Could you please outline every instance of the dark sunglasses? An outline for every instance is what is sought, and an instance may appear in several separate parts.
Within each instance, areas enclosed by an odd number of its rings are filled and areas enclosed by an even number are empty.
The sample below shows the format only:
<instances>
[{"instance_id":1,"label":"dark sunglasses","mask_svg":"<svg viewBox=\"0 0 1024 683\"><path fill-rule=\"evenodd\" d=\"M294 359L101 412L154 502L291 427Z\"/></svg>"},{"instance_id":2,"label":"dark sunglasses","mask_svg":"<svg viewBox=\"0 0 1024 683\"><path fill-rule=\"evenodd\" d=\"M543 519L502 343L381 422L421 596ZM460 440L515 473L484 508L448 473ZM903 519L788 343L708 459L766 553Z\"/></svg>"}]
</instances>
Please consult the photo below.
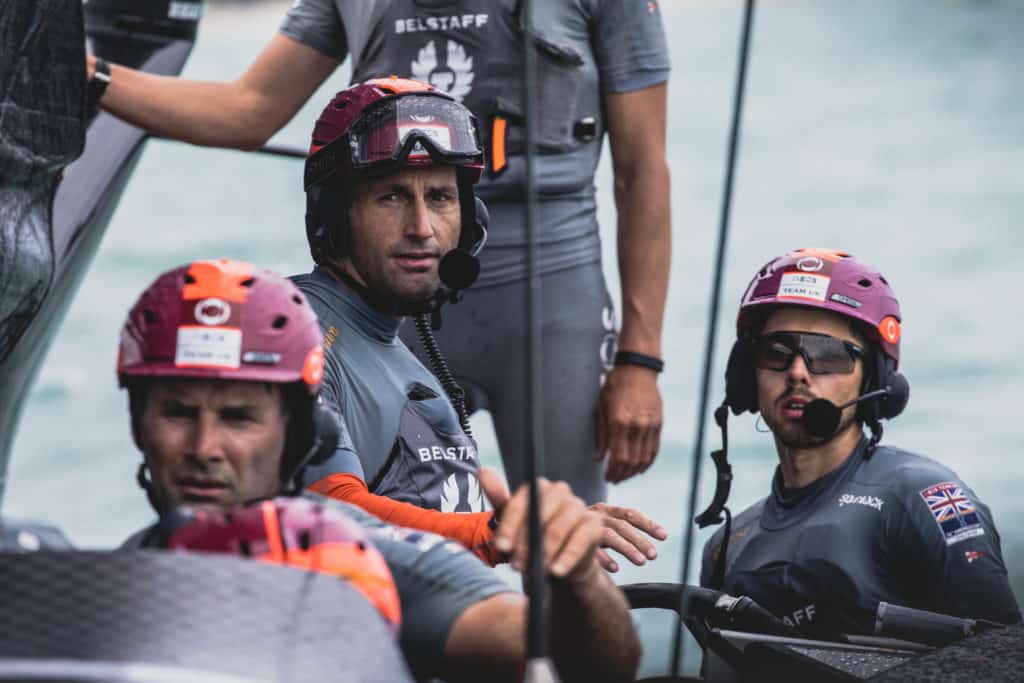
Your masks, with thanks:
<instances>
[{"instance_id":1,"label":"dark sunglasses","mask_svg":"<svg viewBox=\"0 0 1024 683\"><path fill-rule=\"evenodd\" d=\"M814 374L848 374L854 371L856 359L864 357L864 352L860 347L848 341L818 333L776 332L756 338L753 342L753 363L756 368L780 371L787 370L798 353L802 357L809 371Z\"/></svg>"}]
</instances>

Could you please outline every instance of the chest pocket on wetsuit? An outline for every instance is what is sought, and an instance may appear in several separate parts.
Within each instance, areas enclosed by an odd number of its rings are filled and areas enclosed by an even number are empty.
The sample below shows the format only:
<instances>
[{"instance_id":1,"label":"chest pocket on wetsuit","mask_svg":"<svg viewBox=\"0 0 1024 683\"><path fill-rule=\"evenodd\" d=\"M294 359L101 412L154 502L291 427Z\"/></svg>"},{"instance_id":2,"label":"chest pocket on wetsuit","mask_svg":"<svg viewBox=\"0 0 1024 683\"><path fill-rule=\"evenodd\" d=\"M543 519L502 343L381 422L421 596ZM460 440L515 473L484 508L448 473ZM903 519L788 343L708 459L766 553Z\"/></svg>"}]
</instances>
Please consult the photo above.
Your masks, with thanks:
<instances>
[{"instance_id":1,"label":"chest pocket on wetsuit","mask_svg":"<svg viewBox=\"0 0 1024 683\"><path fill-rule=\"evenodd\" d=\"M413 382L407 390L407 399L401 414L398 433L387 462L368 487L371 492L414 504L420 507L448 512L480 512L488 508L477 478L478 461L475 443L461 430L453 409L447 399L421 383Z\"/></svg>"},{"instance_id":2,"label":"chest pocket on wetsuit","mask_svg":"<svg viewBox=\"0 0 1024 683\"><path fill-rule=\"evenodd\" d=\"M354 68L353 82L394 74L408 76L428 82L458 99L476 114L492 174L504 170L506 156L524 153L523 115L525 110L522 78L524 37L516 10L500 0L398 0L390 4L375 23ZM535 139L541 151L566 151L599 135L598 124L601 112L584 112L591 126L579 140L574 134L583 59L571 46L559 45L538 37L538 126Z\"/></svg>"}]
</instances>

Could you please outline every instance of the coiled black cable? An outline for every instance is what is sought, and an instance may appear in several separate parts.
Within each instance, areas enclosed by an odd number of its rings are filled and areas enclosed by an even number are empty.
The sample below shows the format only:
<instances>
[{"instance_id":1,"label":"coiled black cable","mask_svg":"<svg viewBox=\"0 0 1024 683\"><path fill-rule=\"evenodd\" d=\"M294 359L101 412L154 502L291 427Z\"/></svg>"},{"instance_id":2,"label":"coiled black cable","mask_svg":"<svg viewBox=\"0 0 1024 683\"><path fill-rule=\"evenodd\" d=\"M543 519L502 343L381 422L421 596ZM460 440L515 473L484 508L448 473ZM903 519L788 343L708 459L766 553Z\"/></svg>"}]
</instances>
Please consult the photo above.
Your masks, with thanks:
<instances>
[{"instance_id":1,"label":"coiled black cable","mask_svg":"<svg viewBox=\"0 0 1024 683\"><path fill-rule=\"evenodd\" d=\"M438 346L432 330L429 314L421 314L414 317L414 323L422 346L426 353L433 372L440 382L445 392L455 408L459 418L460 425L467 436L472 437L468 414L465 403L465 393L455 380Z\"/></svg>"}]
</instances>

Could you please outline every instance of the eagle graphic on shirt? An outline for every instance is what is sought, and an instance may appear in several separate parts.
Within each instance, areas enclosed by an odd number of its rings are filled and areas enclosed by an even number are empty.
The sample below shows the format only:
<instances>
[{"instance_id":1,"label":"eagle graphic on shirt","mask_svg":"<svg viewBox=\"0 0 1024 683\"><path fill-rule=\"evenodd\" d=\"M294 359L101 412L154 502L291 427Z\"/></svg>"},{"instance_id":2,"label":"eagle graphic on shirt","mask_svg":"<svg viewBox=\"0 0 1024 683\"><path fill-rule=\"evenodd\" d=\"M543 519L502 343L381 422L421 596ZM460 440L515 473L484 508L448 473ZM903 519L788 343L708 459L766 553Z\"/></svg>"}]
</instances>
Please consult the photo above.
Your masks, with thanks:
<instances>
[{"instance_id":1,"label":"eagle graphic on shirt","mask_svg":"<svg viewBox=\"0 0 1024 683\"><path fill-rule=\"evenodd\" d=\"M420 50L411 65L411 73L414 78L429 83L440 90L447 93L460 102L469 94L474 78L472 57L467 55L465 47L453 39L446 40L445 58L443 63L439 62L436 42L432 39Z\"/></svg>"}]
</instances>

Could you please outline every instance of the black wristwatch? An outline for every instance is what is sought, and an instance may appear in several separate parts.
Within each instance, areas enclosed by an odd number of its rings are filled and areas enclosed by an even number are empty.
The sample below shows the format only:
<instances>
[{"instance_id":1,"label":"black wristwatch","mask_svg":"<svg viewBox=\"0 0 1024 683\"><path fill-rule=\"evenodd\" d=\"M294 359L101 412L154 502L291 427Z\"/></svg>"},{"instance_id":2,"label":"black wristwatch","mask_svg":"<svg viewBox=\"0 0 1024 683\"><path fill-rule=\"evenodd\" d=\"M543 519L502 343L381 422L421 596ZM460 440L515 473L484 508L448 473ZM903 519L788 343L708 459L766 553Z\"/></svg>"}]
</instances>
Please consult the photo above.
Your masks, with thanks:
<instances>
[{"instance_id":1,"label":"black wristwatch","mask_svg":"<svg viewBox=\"0 0 1024 683\"><path fill-rule=\"evenodd\" d=\"M98 106L100 100L109 85L110 79L110 67L107 61L96 56L94 73L87 85L87 100L90 108Z\"/></svg>"},{"instance_id":2,"label":"black wristwatch","mask_svg":"<svg viewBox=\"0 0 1024 683\"><path fill-rule=\"evenodd\" d=\"M614 366L625 365L634 365L647 368L659 373L663 372L664 366L664 361L656 357L640 353L627 351L619 351L615 354L614 361Z\"/></svg>"}]
</instances>

